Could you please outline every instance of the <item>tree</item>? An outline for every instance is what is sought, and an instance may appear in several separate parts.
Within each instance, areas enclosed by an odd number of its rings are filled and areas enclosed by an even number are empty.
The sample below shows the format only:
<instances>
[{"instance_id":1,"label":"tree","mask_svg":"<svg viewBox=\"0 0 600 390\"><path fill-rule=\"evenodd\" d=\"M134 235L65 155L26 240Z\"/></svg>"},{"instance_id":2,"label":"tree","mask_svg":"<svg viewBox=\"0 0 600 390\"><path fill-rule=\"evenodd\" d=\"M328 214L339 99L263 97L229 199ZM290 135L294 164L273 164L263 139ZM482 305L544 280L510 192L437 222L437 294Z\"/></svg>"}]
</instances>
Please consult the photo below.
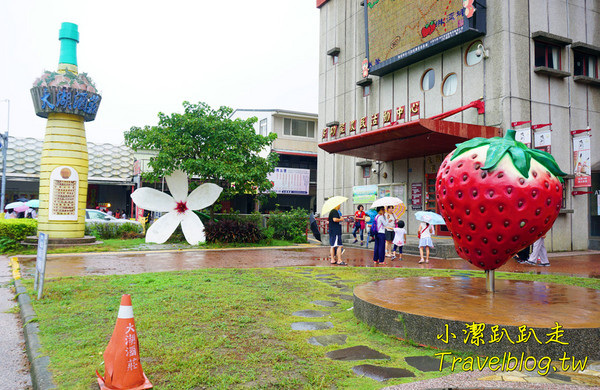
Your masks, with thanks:
<instances>
[{"instance_id":1,"label":"tree","mask_svg":"<svg viewBox=\"0 0 600 390\"><path fill-rule=\"evenodd\" d=\"M155 181L170 174L176 169L180 169L187 173L189 177L198 177L203 181L218 184L224 188L223 194L227 199L238 194L248 194L267 195L273 184L267 179L267 174L273 172L278 162L278 155L272 151L267 157L261 157L260 152L270 147L278 135L272 133L265 136L256 133L253 126L258 118L240 119L230 119L233 109L223 106L216 110L205 103L192 104L186 101L182 103L185 109L183 114L174 113L169 116L160 112L158 126L133 127L124 134L125 144L134 150L154 150L159 153L148 162L153 171L145 174L146 179Z\"/></svg>"}]
</instances>

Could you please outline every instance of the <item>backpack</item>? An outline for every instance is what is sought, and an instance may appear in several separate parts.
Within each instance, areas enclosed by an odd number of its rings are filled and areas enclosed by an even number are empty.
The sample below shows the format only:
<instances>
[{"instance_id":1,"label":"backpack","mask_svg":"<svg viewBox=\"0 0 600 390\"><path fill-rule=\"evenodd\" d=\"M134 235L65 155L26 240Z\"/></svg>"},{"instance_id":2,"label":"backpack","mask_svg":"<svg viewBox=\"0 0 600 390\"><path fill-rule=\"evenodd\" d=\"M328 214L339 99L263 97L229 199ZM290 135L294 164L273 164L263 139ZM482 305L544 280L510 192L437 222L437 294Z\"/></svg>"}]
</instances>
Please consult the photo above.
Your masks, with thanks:
<instances>
[{"instance_id":1,"label":"backpack","mask_svg":"<svg viewBox=\"0 0 600 390\"><path fill-rule=\"evenodd\" d=\"M374 220L372 224L369 232L369 236L374 237L376 236L378 232L377 223L377 219L379 215L377 215Z\"/></svg>"}]
</instances>

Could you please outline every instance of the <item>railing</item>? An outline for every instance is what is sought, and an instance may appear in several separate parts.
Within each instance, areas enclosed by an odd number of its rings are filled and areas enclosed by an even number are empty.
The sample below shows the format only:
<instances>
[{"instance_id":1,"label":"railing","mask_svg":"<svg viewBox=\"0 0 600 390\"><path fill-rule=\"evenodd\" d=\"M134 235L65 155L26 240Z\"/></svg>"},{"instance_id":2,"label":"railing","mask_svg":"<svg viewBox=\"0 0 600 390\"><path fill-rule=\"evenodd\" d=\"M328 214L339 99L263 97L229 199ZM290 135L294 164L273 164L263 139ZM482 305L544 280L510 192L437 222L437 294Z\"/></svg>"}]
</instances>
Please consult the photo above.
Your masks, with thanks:
<instances>
[{"instance_id":1,"label":"railing","mask_svg":"<svg viewBox=\"0 0 600 390\"><path fill-rule=\"evenodd\" d=\"M342 224L342 233L352 233L354 224L354 215L346 215L341 217L346 220L340 224ZM319 232L322 234L329 234L329 227L328 218L315 218ZM310 227L308 224L306 231L307 239L310 232Z\"/></svg>"}]
</instances>

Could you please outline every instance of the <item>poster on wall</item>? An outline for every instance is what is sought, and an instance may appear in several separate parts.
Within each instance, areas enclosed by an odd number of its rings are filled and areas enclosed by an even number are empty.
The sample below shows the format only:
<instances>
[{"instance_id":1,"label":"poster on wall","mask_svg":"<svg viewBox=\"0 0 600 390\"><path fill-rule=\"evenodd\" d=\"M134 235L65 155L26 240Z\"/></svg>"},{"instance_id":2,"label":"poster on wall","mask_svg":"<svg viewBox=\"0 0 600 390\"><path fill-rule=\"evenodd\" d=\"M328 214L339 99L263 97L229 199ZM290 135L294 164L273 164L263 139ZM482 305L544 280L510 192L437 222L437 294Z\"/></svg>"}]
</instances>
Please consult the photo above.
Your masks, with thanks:
<instances>
[{"instance_id":1,"label":"poster on wall","mask_svg":"<svg viewBox=\"0 0 600 390\"><path fill-rule=\"evenodd\" d=\"M544 151L551 154L551 130L545 130L543 131L539 131L535 132L534 137L534 148L540 150Z\"/></svg>"},{"instance_id":2,"label":"poster on wall","mask_svg":"<svg viewBox=\"0 0 600 390\"><path fill-rule=\"evenodd\" d=\"M273 173L268 174L268 178L273 184L273 191L278 194L309 195L310 173L310 169L283 168L279 167L275 169Z\"/></svg>"},{"instance_id":3,"label":"poster on wall","mask_svg":"<svg viewBox=\"0 0 600 390\"><path fill-rule=\"evenodd\" d=\"M585 132L579 134L573 138L574 162L575 171L574 172L575 179L574 180L574 187L590 187L592 183L591 182L590 150L590 141L589 132Z\"/></svg>"},{"instance_id":4,"label":"poster on wall","mask_svg":"<svg viewBox=\"0 0 600 390\"><path fill-rule=\"evenodd\" d=\"M377 199L378 189L377 185L365 185L361 186L353 186L353 204L366 204L374 202Z\"/></svg>"},{"instance_id":5,"label":"poster on wall","mask_svg":"<svg viewBox=\"0 0 600 390\"><path fill-rule=\"evenodd\" d=\"M66 166L61 166L56 168L51 172L50 177L49 210L49 220L77 221L78 216L78 201L79 179L78 174L72 167Z\"/></svg>"},{"instance_id":6,"label":"poster on wall","mask_svg":"<svg viewBox=\"0 0 600 390\"><path fill-rule=\"evenodd\" d=\"M527 128L517 129L515 129L516 135L515 133L515 137L516 141L524 143L528 148L531 148L531 129L532 128L528 127Z\"/></svg>"},{"instance_id":7,"label":"poster on wall","mask_svg":"<svg viewBox=\"0 0 600 390\"><path fill-rule=\"evenodd\" d=\"M423 187L423 183L412 183L411 186L411 200L412 210L422 210L423 205L422 204Z\"/></svg>"}]
</instances>

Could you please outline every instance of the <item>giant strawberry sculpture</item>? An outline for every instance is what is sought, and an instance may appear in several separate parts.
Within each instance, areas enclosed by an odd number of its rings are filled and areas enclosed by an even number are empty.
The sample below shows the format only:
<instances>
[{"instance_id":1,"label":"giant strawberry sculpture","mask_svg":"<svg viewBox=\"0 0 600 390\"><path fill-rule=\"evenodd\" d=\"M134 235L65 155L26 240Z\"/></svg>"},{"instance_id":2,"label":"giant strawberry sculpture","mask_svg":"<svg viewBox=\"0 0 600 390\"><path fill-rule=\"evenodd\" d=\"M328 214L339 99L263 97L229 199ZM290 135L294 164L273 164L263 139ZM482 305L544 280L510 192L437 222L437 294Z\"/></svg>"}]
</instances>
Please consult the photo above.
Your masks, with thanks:
<instances>
[{"instance_id":1,"label":"giant strawberry sculpture","mask_svg":"<svg viewBox=\"0 0 600 390\"><path fill-rule=\"evenodd\" d=\"M503 265L518 251L532 243L548 231L559 214L562 202L562 172L552 156L545 152L528 148L522 143L515 140L515 130L507 130L504 138L475 138L458 145L456 149L446 157L438 172L436 182L436 196L440 211L453 237L458 255L484 270L493 270Z\"/></svg>"}]
</instances>

